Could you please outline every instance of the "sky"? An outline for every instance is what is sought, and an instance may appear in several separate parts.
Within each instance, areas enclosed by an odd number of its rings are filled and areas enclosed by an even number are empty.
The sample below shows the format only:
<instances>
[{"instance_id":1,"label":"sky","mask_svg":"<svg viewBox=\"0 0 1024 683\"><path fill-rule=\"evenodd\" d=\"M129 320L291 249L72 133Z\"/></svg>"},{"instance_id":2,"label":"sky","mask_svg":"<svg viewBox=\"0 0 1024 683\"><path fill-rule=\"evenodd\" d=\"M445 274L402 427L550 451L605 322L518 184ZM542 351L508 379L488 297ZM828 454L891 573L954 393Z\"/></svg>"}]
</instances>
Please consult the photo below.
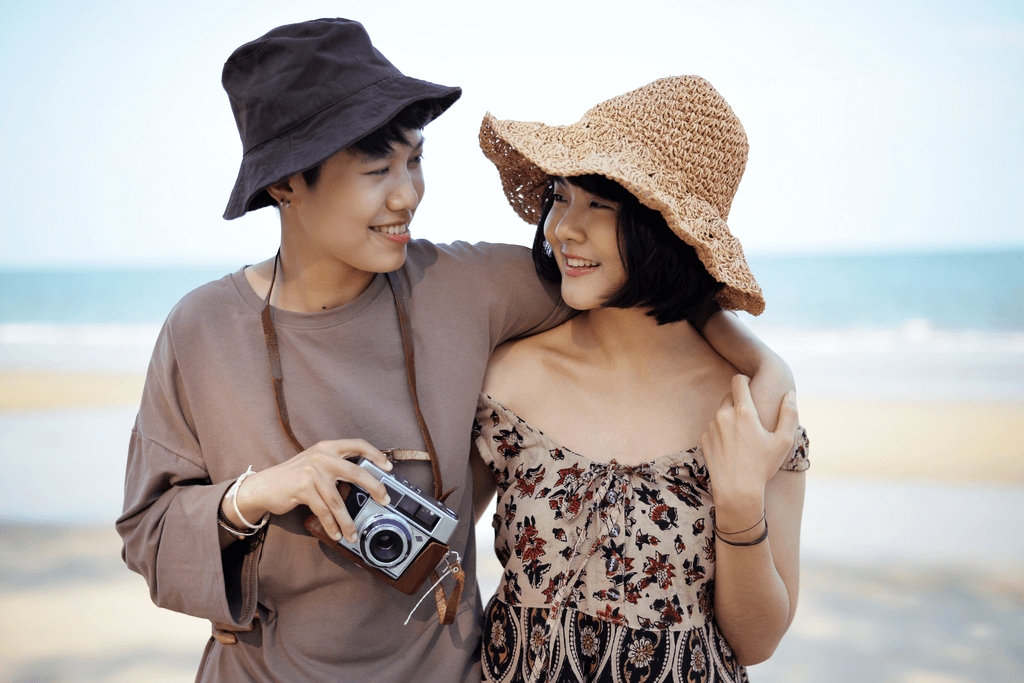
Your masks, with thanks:
<instances>
[{"instance_id":1,"label":"sky","mask_svg":"<svg viewBox=\"0 0 1024 683\"><path fill-rule=\"evenodd\" d=\"M114 1L5 0L0 6L0 180L6 200L0 219L0 268L242 265L270 257L280 238L276 210L267 208L228 223L221 218L241 157L241 145L219 74L232 49L284 23L338 15L363 22L376 46L407 75L464 88L462 100L425 130L427 192L412 227L414 236L444 242L456 240L529 243L533 232L503 200L496 171L478 150L477 133L485 110L503 118L570 124L598 102L667 75L698 74L713 82L743 122L752 149L728 223L750 255L828 254L928 250L981 250L1024 245L1024 3L1003 1L773 2L474 2L325 2L241 0L161 3Z\"/></svg>"}]
</instances>

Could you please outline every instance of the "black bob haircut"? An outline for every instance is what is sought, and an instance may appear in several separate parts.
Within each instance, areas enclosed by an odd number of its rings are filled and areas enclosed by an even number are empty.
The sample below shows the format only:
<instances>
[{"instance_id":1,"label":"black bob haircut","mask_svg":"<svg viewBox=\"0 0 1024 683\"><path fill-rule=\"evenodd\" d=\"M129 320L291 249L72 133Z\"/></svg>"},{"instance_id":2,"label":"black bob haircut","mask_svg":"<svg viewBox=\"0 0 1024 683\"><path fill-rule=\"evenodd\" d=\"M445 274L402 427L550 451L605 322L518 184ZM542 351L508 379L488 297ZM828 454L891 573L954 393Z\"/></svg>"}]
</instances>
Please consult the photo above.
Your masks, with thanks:
<instances>
[{"instance_id":1,"label":"black bob haircut","mask_svg":"<svg viewBox=\"0 0 1024 683\"><path fill-rule=\"evenodd\" d=\"M693 248L672 232L661 213L645 206L617 182L600 175L566 176L565 181L587 192L620 205L617 215L620 255L628 279L622 287L608 298L602 307L621 308L643 308L662 325L688 319L699 331L711 315L720 310L714 296L724 287L709 274ZM552 177L542 197L541 211L532 251L535 266L539 276L557 284L561 282L562 274L544 238L544 224L554 202L554 181Z\"/></svg>"},{"instance_id":2,"label":"black bob haircut","mask_svg":"<svg viewBox=\"0 0 1024 683\"><path fill-rule=\"evenodd\" d=\"M367 155L374 158L382 158L391 153L396 143L405 144L409 143L408 132L415 130L420 130L445 110L445 104L438 100L427 99L415 102L405 107L388 122L355 142L347 148ZM324 162L323 162L303 172L303 178L309 189L314 189L318 182Z\"/></svg>"}]
</instances>

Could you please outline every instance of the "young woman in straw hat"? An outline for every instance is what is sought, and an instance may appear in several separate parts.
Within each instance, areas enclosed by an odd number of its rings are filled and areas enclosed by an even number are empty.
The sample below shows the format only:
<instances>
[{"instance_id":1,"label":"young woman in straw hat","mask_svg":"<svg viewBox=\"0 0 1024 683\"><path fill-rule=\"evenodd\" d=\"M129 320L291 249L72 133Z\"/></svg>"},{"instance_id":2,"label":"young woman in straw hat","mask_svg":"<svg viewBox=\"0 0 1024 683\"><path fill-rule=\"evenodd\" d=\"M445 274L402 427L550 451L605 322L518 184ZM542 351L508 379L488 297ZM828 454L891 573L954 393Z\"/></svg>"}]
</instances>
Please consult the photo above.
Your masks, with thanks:
<instances>
[{"instance_id":1,"label":"young woman in straw hat","mask_svg":"<svg viewBox=\"0 0 1024 683\"><path fill-rule=\"evenodd\" d=\"M768 430L760 424L748 383L685 320L714 297L725 307L761 313L764 300L725 221L746 161L747 143L743 128L724 99L703 78L666 78L593 107L577 124L561 127L484 118L481 147L498 168L508 199L520 216L538 226L532 255L540 275L560 285L563 300L581 314L549 331L499 347L489 365L475 423L475 446L497 477L496 550L506 571L485 612L482 668L487 681L746 681L745 665L770 657L793 617L797 599L799 537L808 442L797 424L793 396L761 402Z\"/></svg>"},{"instance_id":2,"label":"young woman in straw hat","mask_svg":"<svg viewBox=\"0 0 1024 683\"><path fill-rule=\"evenodd\" d=\"M337 18L280 27L234 51L222 74L243 141L243 161L224 217L230 219L272 204L281 210L280 254L190 292L172 311L157 340L129 449L123 514L117 522L126 563L146 578L156 605L211 620L232 631L209 641L196 680L317 681L407 680L478 681L479 601L476 590L472 519L472 484L466 441L488 357L499 342L553 325L566 318L555 289L533 278L528 250L504 245L435 245L411 238L410 225L424 190L421 128L458 99L461 90L406 77L377 51L359 23ZM443 591L437 604L414 611L430 582L408 595L336 551L342 534L351 541L358 532L335 483L356 483L384 506L391 494L352 459L362 456L386 471L393 470L381 447L427 458L394 463L393 471L436 498L455 486L446 503L463 521L448 540L450 566L463 591ZM306 532L311 511L325 543ZM756 360L760 349L740 341L736 347Z\"/></svg>"}]
</instances>

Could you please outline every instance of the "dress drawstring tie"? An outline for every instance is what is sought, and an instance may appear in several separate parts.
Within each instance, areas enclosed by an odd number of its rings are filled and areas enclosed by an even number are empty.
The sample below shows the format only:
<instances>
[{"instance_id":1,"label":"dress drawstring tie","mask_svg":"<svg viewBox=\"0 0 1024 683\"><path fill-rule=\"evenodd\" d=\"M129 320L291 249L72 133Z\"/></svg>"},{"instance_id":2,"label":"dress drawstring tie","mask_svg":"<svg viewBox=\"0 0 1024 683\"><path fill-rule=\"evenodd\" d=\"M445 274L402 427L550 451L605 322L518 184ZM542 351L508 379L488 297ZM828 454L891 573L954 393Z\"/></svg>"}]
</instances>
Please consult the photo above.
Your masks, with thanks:
<instances>
[{"instance_id":1,"label":"dress drawstring tie","mask_svg":"<svg viewBox=\"0 0 1024 683\"><path fill-rule=\"evenodd\" d=\"M582 528L577 527L577 539L568 559L565 577L553 597L552 605L544 625L545 645L528 676L531 683L536 683L542 671L546 671L549 677L557 643L554 627L560 619L575 579L593 556L609 538L616 538L621 534L632 535L624 513L626 501L632 500L631 478L640 478L653 485L660 475L652 462L636 466L622 466L614 460L607 463L594 463L584 472L564 472L559 484L566 486L555 513L568 522L576 520L586 506L587 512ZM584 556L582 550L595 528L604 529L602 534L594 539ZM622 563L619 559L618 571L622 572Z\"/></svg>"}]
</instances>

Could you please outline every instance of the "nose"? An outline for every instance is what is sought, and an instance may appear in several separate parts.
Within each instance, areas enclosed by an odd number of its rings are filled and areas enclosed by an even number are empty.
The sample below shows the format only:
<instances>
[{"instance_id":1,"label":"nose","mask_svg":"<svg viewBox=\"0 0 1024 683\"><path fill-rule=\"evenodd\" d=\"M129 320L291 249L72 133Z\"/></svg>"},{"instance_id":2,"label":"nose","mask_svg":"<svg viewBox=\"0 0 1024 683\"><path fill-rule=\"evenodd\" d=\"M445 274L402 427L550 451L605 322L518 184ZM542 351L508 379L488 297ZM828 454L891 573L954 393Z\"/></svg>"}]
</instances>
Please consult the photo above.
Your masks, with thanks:
<instances>
[{"instance_id":1,"label":"nose","mask_svg":"<svg viewBox=\"0 0 1024 683\"><path fill-rule=\"evenodd\" d=\"M585 225L582 217L579 212L571 206L557 216L554 216L555 223L553 232L557 240L564 243L572 241L580 244L586 240ZM549 213L549 221L552 217Z\"/></svg>"},{"instance_id":2,"label":"nose","mask_svg":"<svg viewBox=\"0 0 1024 683\"><path fill-rule=\"evenodd\" d=\"M418 182L413 173L407 171L401 174L388 196L386 204L389 210L396 212L409 211L414 211L417 207L423 191L423 184L421 178Z\"/></svg>"}]
</instances>

